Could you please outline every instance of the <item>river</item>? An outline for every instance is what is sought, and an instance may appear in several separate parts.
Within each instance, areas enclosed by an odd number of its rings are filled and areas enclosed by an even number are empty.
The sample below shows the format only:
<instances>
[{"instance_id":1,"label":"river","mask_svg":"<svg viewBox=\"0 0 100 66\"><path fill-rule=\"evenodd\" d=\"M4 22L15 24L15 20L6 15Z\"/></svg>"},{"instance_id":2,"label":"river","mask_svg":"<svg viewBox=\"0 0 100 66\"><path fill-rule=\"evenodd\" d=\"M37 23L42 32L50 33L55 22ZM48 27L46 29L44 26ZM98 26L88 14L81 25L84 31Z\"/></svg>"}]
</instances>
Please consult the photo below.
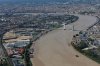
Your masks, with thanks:
<instances>
[{"instance_id":1,"label":"river","mask_svg":"<svg viewBox=\"0 0 100 66\"><path fill-rule=\"evenodd\" d=\"M38 40L36 41L35 48L35 55L33 59L32 60L33 66L100 66L100 64L97 63L88 58L75 50L70 44L71 41L74 34L78 33L80 31L73 31L69 29L72 29L71 25L72 27L74 24L74 28L77 30L84 30L86 29L91 25L95 23L97 19L95 17L84 15L76 15L74 16L79 16L79 20L71 24L67 25L66 26L66 30L63 30L62 28L52 31L47 34L43 36ZM78 58L74 55L79 55L79 57Z\"/></svg>"}]
</instances>

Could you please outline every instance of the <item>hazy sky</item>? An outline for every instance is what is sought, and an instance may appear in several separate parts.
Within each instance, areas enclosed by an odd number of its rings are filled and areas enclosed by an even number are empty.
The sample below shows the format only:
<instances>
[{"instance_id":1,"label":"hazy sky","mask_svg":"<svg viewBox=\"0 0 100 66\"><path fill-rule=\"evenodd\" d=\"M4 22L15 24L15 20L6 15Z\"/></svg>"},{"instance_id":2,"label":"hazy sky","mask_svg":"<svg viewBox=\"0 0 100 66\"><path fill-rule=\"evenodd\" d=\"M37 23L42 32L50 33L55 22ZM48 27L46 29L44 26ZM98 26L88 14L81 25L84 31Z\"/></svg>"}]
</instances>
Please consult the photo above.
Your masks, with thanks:
<instances>
[{"instance_id":1,"label":"hazy sky","mask_svg":"<svg viewBox=\"0 0 100 66\"><path fill-rule=\"evenodd\" d=\"M94 1L98 3L100 0L0 0L0 3L4 2L8 3L7 2L11 3L9 2L14 3L53 3L58 2L56 3L60 2L58 3L64 3L69 1L72 2L70 1L75 2L77 1L78 2L82 2L86 3L90 2L90 1L94 3Z\"/></svg>"}]
</instances>

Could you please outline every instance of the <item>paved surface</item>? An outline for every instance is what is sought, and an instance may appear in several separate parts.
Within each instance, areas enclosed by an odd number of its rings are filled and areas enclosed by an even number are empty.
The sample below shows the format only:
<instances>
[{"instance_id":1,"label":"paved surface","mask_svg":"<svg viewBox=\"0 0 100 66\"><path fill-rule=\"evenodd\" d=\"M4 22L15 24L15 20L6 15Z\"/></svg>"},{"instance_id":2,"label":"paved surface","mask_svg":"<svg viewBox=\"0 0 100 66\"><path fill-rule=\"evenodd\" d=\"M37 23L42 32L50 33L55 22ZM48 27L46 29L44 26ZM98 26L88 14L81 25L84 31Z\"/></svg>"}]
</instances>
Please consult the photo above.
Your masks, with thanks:
<instances>
[{"instance_id":1,"label":"paved surface","mask_svg":"<svg viewBox=\"0 0 100 66\"><path fill-rule=\"evenodd\" d=\"M43 36L38 40L37 41L35 47L35 58L32 59L33 65L34 66L100 66L100 65L88 58L84 56L78 52L74 49L73 48L70 44L71 40L72 40L73 34L77 33L79 31L75 32L74 32L71 30L68 29L72 29L71 25L72 26L74 24L75 28L75 29L79 30L83 30L90 26L91 25L95 22L96 22L96 18L95 17L87 16L77 15L79 16L79 20L76 22L75 23L69 25L68 24L66 28L67 30L55 30L51 32L50 31L47 35ZM75 57L75 55L79 55L79 58Z\"/></svg>"}]
</instances>

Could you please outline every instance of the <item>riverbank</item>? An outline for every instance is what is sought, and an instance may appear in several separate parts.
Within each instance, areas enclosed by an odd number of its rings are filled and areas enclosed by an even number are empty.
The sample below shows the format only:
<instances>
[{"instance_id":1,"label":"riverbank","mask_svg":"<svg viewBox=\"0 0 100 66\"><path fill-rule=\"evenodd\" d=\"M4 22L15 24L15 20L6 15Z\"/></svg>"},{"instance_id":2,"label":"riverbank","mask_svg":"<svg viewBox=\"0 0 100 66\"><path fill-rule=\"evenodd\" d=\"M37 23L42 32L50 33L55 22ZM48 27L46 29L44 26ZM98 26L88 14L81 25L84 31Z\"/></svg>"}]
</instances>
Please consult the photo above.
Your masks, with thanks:
<instances>
[{"instance_id":1,"label":"riverbank","mask_svg":"<svg viewBox=\"0 0 100 66\"><path fill-rule=\"evenodd\" d=\"M75 51L76 50L89 58L100 64L100 52L99 54L100 50L100 47L99 36L100 38L99 34L100 36L99 29L100 23L99 25L100 21L100 18L97 17L97 19L96 23L95 23L88 28L87 29L86 31L81 31L77 34L73 36L73 40L72 40L71 44L73 47L74 49L75 47Z\"/></svg>"}]
</instances>

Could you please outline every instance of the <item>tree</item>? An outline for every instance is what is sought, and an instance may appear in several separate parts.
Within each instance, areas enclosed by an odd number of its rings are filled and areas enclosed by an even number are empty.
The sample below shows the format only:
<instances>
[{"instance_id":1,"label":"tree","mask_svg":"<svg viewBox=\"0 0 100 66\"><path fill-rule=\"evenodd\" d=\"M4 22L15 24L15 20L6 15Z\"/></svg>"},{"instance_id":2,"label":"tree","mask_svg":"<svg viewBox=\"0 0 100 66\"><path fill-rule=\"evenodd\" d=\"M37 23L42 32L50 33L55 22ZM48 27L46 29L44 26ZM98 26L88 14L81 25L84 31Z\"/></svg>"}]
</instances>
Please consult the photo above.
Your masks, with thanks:
<instances>
[{"instance_id":1,"label":"tree","mask_svg":"<svg viewBox=\"0 0 100 66\"><path fill-rule=\"evenodd\" d=\"M93 42L95 40L91 38L88 38L88 42L89 41Z\"/></svg>"},{"instance_id":2,"label":"tree","mask_svg":"<svg viewBox=\"0 0 100 66\"><path fill-rule=\"evenodd\" d=\"M78 46L78 48L83 49L89 46L83 41L81 41Z\"/></svg>"},{"instance_id":3,"label":"tree","mask_svg":"<svg viewBox=\"0 0 100 66\"><path fill-rule=\"evenodd\" d=\"M80 31L79 34L82 34L82 31Z\"/></svg>"}]
</instances>

